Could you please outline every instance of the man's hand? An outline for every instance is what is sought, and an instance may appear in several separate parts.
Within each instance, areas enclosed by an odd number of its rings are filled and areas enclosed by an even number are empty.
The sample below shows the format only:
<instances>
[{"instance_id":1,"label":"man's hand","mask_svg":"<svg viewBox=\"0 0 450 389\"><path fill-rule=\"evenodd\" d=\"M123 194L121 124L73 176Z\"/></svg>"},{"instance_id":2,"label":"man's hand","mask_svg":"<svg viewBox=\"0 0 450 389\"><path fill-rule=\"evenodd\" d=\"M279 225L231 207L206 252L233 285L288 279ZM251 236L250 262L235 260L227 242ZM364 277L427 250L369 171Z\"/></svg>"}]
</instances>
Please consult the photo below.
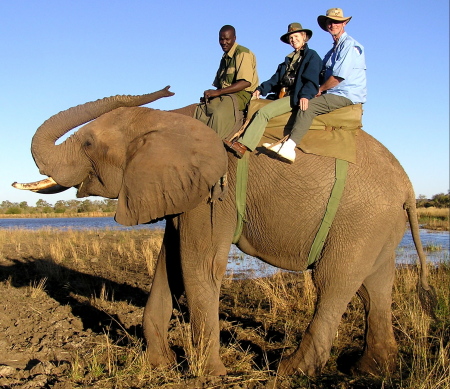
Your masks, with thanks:
<instances>
[{"instance_id":1,"label":"man's hand","mask_svg":"<svg viewBox=\"0 0 450 389\"><path fill-rule=\"evenodd\" d=\"M229 94L238 92L247 88L251 85L250 82L244 80L240 80L235 83L227 87L221 89L213 90L208 90L204 91L204 95L203 96L205 100L208 100L225 94Z\"/></svg>"},{"instance_id":2,"label":"man's hand","mask_svg":"<svg viewBox=\"0 0 450 389\"><path fill-rule=\"evenodd\" d=\"M219 94L218 90L213 90L212 89L204 91L203 97L206 101L215 97L216 97L220 96L220 92Z\"/></svg>"},{"instance_id":3,"label":"man's hand","mask_svg":"<svg viewBox=\"0 0 450 389\"><path fill-rule=\"evenodd\" d=\"M322 93L338 85L338 84L344 80L344 79L340 77L330 76L319 88L318 94L315 97L322 95Z\"/></svg>"},{"instance_id":4,"label":"man's hand","mask_svg":"<svg viewBox=\"0 0 450 389\"><path fill-rule=\"evenodd\" d=\"M309 99L305 98L300 98L299 104L300 110L305 111L308 109L309 103Z\"/></svg>"}]
</instances>

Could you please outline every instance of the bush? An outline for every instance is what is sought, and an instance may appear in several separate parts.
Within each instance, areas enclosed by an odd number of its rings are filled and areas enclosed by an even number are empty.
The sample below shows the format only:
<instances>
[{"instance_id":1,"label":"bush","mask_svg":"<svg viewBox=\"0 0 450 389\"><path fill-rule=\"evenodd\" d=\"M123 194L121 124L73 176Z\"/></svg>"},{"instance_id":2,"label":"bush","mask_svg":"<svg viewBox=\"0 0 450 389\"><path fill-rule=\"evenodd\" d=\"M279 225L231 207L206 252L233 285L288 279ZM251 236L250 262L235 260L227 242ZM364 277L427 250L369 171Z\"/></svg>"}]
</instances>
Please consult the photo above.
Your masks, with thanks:
<instances>
[{"instance_id":1,"label":"bush","mask_svg":"<svg viewBox=\"0 0 450 389\"><path fill-rule=\"evenodd\" d=\"M20 214L22 213L22 209L19 207L14 207L16 206L12 207L11 207L7 209L5 213L8 214Z\"/></svg>"},{"instance_id":2,"label":"bush","mask_svg":"<svg viewBox=\"0 0 450 389\"><path fill-rule=\"evenodd\" d=\"M419 195L419 196L416 200L416 206L419 208L423 207L426 208L434 207L437 208L449 208L450 206L450 190L447 194L441 193L434 195L431 199L427 199L425 195Z\"/></svg>"},{"instance_id":3,"label":"bush","mask_svg":"<svg viewBox=\"0 0 450 389\"><path fill-rule=\"evenodd\" d=\"M450 207L450 193L447 194L441 193L433 196L432 199L434 203L435 207L440 208L446 208Z\"/></svg>"}]
</instances>

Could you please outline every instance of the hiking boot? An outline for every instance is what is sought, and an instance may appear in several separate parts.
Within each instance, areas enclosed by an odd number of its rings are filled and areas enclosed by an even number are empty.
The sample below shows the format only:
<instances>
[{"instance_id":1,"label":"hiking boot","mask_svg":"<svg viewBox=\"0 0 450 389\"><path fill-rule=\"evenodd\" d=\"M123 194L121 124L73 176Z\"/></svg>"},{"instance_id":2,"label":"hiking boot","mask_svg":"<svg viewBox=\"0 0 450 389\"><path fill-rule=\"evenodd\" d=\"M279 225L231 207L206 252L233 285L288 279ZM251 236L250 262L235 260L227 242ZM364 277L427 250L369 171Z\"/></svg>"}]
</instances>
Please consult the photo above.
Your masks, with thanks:
<instances>
[{"instance_id":1,"label":"hiking boot","mask_svg":"<svg viewBox=\"0 0 450 389\"><path fill-rule=\"evenodd\" d=\"M225 139L224 138L223 142L226 148L230 151L238 158L242 158L245 152L248 150L246 146L237 141L231 142Z\"/></svg>"}]
</instances>

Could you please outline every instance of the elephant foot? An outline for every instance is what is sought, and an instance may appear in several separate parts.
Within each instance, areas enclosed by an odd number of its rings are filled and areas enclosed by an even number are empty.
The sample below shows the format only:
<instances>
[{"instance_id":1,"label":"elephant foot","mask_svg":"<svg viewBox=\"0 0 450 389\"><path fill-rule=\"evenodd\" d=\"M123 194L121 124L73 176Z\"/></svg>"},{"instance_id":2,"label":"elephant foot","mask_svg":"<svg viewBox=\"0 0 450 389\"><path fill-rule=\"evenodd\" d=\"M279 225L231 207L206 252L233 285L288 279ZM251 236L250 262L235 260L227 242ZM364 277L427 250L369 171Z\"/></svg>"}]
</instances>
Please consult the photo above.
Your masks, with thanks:
<instances>
[{"instance_id":1,"label":"elephant foot","mask_svg":"<svg viewBox=\"0 0 450 389\"><path fill-rule=\"evenodd\" d=\"M351 374L356 375L362 375L369 374L367 375L383 376L391 373L396 370L396 363L394 355L391 355L387 358L380 359L380 358L377 359L372 356L365 354L350 368Z\"/></svg>"},{"instance_id":2,"label":"elephant foot","mask_svg":"<svg viewBox=\"0 0 450 389\"><path fill-rule=\"evenodd\" d=\"M157 353L151 350L147 349L145 357L147 364L154 368L168 368L176 365L176 353L171 350L166 351L168 352L162 353Z\"/></svg>"},{"instance_id":3,"label":"elephant foot","mask_svg":"<svg viewBox=\"0 0 450 389\"><path fill-rule=\"evenodd\" d=\"M227 375L227 371L224 365L220 359L217 361L212 361L208 362L204 370L204 371L206 375L217 376L222 376Z\"/></svg>"},{"instance_id":4,"label":"elephant foot","mask_svg":"<svg viewBox=\"0 0 450 389\"><path fill-rule=\"evenodd\" d=\"M279 375L285 375L283 376L298 374L305 375L311 377L316 376L318 372L318 369L312 366L308 366L306 363L298 362L298 358L296 358L295 353L291 355L282 359L280 363L277 371Z\"/></svg>"}]
</instances>

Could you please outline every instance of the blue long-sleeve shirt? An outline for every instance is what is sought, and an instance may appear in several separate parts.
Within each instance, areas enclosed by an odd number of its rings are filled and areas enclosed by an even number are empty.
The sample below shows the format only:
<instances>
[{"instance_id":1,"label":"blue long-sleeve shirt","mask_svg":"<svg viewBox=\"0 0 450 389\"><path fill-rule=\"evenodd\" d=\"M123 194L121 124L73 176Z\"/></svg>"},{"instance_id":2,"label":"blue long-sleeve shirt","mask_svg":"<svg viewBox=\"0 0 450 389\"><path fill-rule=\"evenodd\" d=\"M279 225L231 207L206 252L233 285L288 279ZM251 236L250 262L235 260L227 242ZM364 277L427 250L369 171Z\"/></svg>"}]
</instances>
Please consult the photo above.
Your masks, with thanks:
<instances>
[{"instance_id":1,"label":"blue long-sleeve shirt","mask_svg":"<svg viewBox=\"0 0 450 389\"><path fill-rule=\"evenodd\" d=\"M300 98L304 98L311 99L315 97L318 92L319 84L319 76L322 69L322 61L317 52L309 48L306 43L303 50L303 55L295 77L293 93L291 93L291 107L295 107L299 105ZM285 61L278 65L277 71L275 73L270 79L264 82L257 88L263 96L264 96L271 92L277 93L281 84L282 79L288 68L291 60L291 56L286 56Z\"/></svg>"}]
</instances>

